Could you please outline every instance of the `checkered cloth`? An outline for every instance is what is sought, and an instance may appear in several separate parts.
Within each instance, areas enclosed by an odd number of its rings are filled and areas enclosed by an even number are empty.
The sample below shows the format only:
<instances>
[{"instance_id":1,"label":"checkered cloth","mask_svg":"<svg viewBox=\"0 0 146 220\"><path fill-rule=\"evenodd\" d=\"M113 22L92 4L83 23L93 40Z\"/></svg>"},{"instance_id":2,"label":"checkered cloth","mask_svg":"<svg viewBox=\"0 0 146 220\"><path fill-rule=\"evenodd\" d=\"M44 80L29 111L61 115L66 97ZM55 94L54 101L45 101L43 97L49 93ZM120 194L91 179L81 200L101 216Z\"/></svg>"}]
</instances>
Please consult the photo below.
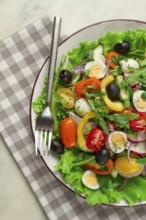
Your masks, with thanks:
<instances>
[{"instance_id":1,"label":"checkered cloth","mask_svg":"<svg viewBox=\"0 0 146 220\"><path fill-rule=\"evenodd\" d=\"M32 88L37 75L46 58L48 57L49 53L52 25L52 19L47 16L45 18L26 28L6 39L0 42L0 131L3 138L22 171L45 212L50 220L88 220L86 219L95 220L108 219L112 220L125 219L133 219L131 220L145 219L146 207L142 206L138 207L124 208L98 205L91 207L86 203L84 199L76 195L64 186L51 174L41 158L35 156L34 141L31 132L29 114L29 108Z\"/></svg>"}]
</instances>

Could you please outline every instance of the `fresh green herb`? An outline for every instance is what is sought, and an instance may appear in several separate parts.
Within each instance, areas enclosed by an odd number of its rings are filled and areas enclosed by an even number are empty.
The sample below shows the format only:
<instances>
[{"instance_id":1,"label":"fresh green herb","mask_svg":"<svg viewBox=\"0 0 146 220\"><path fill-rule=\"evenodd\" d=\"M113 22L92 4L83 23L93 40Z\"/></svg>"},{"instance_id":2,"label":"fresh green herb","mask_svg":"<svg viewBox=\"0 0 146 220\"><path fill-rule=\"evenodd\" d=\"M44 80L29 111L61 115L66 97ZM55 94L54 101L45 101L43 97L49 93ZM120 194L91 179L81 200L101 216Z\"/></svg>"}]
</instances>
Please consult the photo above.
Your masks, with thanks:
<instances>
[{"instance_id":1,"label":"fresh green herb","mask_svg":"<svg viewBox=\"0 0 146 220\"><path fill-rule=\"evenodd\" d=\"M95 98L98 97L102 97L107 93L101 92L97 92L91 93L85 92L85 96L88 98L95 97Z\"/></svg>"},{"instance_id":2,"label":"fresh green herb","mask_svg":"<svg viewBox=\"0 0 146 220\"><path fill-rule=\"evenodd\" d=\"M143 92L141 96L142 99L146 100L146 92Z\"/></svg>"},{"instance_id":3,"label":"fresh green herb","mask_svg":"<svg viewBox=\"0 0 146 220\"><path fill-rule=\"evenodd\" d=\"M125 79L122 81L126 83L135 82L143 82L141 81L146 80L146 67L136 70L135 69L131 75L130 73L127 77L126 75Z\"/></svg>"},{"instance_id":4,"label":"fresh green herb","mask_svg":"<svg viewBox=\"0 0 146 220\"><path fill-rule=\"evenodd\" d=\"M118 66L117 66L113 69L109 71L113 74L112 75L116 77L117 76L121 74L122 72L120 67Z\"/></svg>"},{"instance_id":5,"label":"fresh green herb","mask_svg":"<svg viewBox=\"0 0 146 220\"><path fill-rule=\"evenodd\" d=\"M102 116L100 114L100 110L97 109L99 108L96 108L92 99L86 98L86 100L88 103L91 109L95 114L96 118L96 122L100 125L106 134L109 134L109 132L106 122Z\"/></svg>"},{"instance_id":6,"label":"fresh green herb","mask_svg":"<svg viewBox=\"0 0 146 220\"><path fill-rule=\"evenodd\" d=\"M142 164L140 165L145 165L146 163L146 156L145 158L141 158L137 159L137 163Z\"/></svg>"},{"instance_id":7,"label":"fresh green herb","mask_svg":"<svg viewBox=\"0 0 146 220\"><path fill-rule=\"evenodd\" d=\"M130 116L128 113L124 114L120 113L115 113L117 114L109 115L105 116L108 120L113 121L117 123L118 123L119 127L127 129L128 127L129 129L129 121L134 119L138 118L138 114L134 113L133 112Z\"/></svg>"},{"instance_id":8,"label":"fresh green herb","mask_svg":"<svg viewBox=\"0 0 146 220\"><path fill-rule=\"evenodd\" d=\"M95 158L95 156L89 156L91 157L81 160L78 161L73 163L73 167L81 166L87 164L88 163L92 163L90 162L95 163L96 163Z\"/></svg>"},{"instance_id":9,"label":"fresh green herb","mask_svg":"<svg viewBox=\"0 0 146 220\"><path fill-rule=\"evenodd\" d=\"M124 100L124 106L126 109L130 108L130 100Z\"/></svg>"}]
</instances>

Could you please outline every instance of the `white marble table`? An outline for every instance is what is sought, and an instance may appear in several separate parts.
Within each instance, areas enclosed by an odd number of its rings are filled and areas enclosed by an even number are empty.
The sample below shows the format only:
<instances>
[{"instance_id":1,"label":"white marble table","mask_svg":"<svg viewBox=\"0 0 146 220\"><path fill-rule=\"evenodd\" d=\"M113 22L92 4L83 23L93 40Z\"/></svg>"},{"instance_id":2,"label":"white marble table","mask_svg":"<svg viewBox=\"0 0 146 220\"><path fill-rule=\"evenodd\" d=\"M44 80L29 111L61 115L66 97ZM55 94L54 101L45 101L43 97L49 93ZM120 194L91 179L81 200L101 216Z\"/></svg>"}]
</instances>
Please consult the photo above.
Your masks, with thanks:
<instances>
[{"instance_id":1,"label":"white marble table","mask_svg":"<svg viewBox=\"0 0 146 220\"><path fill-rule=\"evenodd\" d=\"M108 1L104 0L92 0L88 1L82 0L38 0L0 0L0 40L8 36L21 29L27 25L39 19L45 15L48 14L61 16L63 19L63 28L66 34L70 34L84 26L100 21L105 20L121 18L126 18L146 21L146 15L145 11L146 5L146 0L141 1L135 0L130 0L126 1L120 0L112 0ZM3 141L1 139L0 144L0 220L12 220L16 219L23 220L27 219L28 220L34 219L37 220L43 220L47 219L25 179L19 170L14 160L8 150Z\"/></svg>"}]
</instances>

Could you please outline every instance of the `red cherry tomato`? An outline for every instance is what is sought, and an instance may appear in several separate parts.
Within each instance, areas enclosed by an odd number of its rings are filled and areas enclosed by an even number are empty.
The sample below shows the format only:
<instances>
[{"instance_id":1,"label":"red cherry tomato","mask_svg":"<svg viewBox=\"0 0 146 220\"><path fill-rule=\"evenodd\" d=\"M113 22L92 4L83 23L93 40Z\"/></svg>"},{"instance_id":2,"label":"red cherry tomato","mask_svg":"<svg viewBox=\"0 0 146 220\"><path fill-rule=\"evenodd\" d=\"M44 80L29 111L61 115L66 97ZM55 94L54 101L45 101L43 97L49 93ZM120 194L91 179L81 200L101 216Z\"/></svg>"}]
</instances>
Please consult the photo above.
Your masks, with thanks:
<instances>
[{"instance_id":1,"label":"red cherry tomato","mask_svg":"<svg viewBox=\"0 0 146 220\"><path fill-rule=\"evenodd\" d=\"M76 141L77 129L75 121L70 117L63 119L60 124L60 135L62 142L63 143L65 147L70 148L75 146L76 145Z\"/></svg>"},{"instance_id":2,"label":"red cherry tomato","mask_svg":"<svg viewBox=\"0 0 146 220\"><path fill-rule=\"evenodd\" d=\"M139 114L139 117L136 119L130 121L129 123L131 128L135 130L140 131L146 130L146 113L140 112L136 114Z\"/></svg>"},{"instance_id":3,"label":"red cherry tomato","mask_svg":"<svg viewBox=\"0 0 146 220\"><path fill-rule=\"evenodd\" d=\"M106 60L109 60L109 65L111 68L115 68L116 66L116 65L113 60L112 57L118 58L119 56L119 54L118 53L114 51L110 51L106 56Z\"/></svg>"},{"instance_id":4,"label":"red cherry tomato","mask_svg":"<svg viewBox=\"0 0 146 220\"><path fill-rule=\"evenodd\" d=\"M98 91L100 87L100 82L97 78L93 77L91 77L80 81L76 83L74 88L74 92L77 96L79 98L83 98L85 96L85 92L89 91L91 89L88 89L88 86L91 86L94 91Z\"/></svg>"},{"instance_id":5,"label":"red cherry tomato","mask_svg":"<svg viewBox=\"0 0 146 220\"><path fill-rule=\"evenodd\" d=\"M104 146L108 138L108 135L98 128L94 128L94 130L93 128L89 134L88 134L86 142L87 148L88 148L97 152L97 151L101 150Z\"/></svg>"}]
</instances>

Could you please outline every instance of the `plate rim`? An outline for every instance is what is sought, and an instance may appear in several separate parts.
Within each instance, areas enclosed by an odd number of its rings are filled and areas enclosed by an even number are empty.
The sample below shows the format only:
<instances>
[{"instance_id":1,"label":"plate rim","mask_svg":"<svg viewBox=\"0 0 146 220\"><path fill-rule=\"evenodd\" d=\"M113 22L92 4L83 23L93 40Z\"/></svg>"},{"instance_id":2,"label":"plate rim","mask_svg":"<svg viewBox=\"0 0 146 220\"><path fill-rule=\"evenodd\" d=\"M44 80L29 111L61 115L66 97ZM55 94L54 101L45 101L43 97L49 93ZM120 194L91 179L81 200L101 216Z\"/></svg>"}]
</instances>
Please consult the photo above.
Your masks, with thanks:
<instances>
[{"instance_id":1,"label":"plate rim","mask_svg":"<svg viewBox=\"0 0 146 220\"><path fill-rule=\"evenodd\" d=\"M93 26L99 25L103 23L115 22L118 21L138 23L145 24L146 26L146 21L139 20L135 19L109 19L111 20L106 20L97 22L84 27L78 30L71 34L67 37L60 43L59 43L58 47L59 47L65 42L73 36L82 31ZM38 72L33 85L31 92L30 100L29 105L29 119L31 130L31 134L33 138L34 142L35 140L32 123L32 101L34 93L35 88L39 77L41 73L41 72L45 65L48 61L50 57L50 55L48 55L48 56L43 63L39 71ZM59 179L46 164L46 163L43 157L40 154L40 156L42 160L45 165L57 180L58 181L67 189L74 193L77 196L76 192L71 188ZM145 203L135 204L133 206L125 205L111 204L107 203L101 204L96 204L93 206L98 205L102 205L107 206L128 208L133 207L146 205L146 201ZM86 197L82 195L78 195L78 196L84 198L82 199L86 199Z\"/></svg>"}]
</instances>

